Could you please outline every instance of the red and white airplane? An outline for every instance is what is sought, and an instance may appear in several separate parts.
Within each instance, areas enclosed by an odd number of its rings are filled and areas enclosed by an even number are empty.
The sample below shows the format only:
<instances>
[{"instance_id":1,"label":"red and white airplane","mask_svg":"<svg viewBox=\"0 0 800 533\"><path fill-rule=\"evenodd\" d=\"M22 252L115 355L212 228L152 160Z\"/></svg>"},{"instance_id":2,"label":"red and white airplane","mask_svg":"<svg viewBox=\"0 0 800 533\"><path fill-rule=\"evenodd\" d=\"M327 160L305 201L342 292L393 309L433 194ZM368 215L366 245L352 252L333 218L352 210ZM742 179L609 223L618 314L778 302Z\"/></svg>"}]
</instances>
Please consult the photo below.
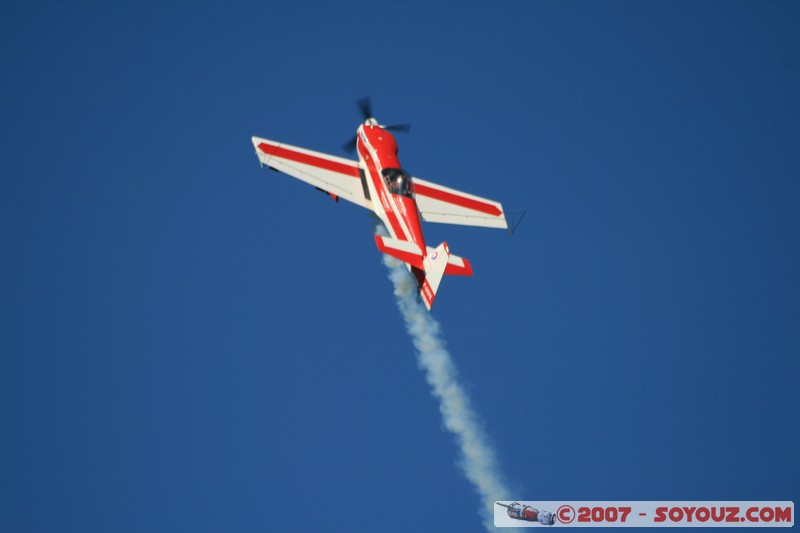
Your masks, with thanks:
<instances>
[{"instance_id":1,"label":"red and white airplane","mask_svg":"<svg viewBox=\"0 0 800 533\"><path fill-rule=\"evenodd\" d=\"M391 237L376 236L375 240L380 251L404 262L415 277L419 286L419 296L430 311L443 274L472 276L472 267L467 259L451 254L445 241L435 248L426 246L420 221L500 228L508 228L501 203L466 193L411 176L403 170L397 158L398 148L394 137L389 131L408 131L408 125L383 126L373 117L369 100L363 99L358 102L365 122L358 127L356 137L344 149L357 149L359 160L355 161L253 136L252 141L261 165L287 174L314 186L337 201L342 198L373 211L385 225Z\"/></svg>"}]
</instances>

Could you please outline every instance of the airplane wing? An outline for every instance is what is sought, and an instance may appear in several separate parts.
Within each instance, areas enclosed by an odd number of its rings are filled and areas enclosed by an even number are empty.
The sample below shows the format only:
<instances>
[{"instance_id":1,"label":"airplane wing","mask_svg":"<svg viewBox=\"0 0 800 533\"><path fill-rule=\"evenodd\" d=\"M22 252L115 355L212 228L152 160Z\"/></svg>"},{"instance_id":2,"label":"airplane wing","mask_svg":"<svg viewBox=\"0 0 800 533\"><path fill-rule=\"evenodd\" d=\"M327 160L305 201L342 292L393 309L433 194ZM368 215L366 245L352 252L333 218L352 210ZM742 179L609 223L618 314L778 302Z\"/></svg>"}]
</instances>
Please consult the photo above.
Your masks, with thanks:
<instances>
[{"instance_id":1,"label":"airplane wing","mask_svg":"<svg viewBox=\"0 0 800 533\"><path fill-rule=\"evenodd\" d=\"M500 203L436 184L413 176L413 181L417 206L424 221L431 222L498 228L508 228L502 207Z\"/></svg>"},{"instance_id":2,"label":"airplane wing","mask_svg":"<svg viewBox=\"0 0 800 533\"><path fill-rule=\"evenodd\" d=\"M282 172L312 185L330 195L335 199L341 198L372 210L364 178L358 162L347 159L257 137L251 138L261 165Z\"/></svg>"}]
</instances>

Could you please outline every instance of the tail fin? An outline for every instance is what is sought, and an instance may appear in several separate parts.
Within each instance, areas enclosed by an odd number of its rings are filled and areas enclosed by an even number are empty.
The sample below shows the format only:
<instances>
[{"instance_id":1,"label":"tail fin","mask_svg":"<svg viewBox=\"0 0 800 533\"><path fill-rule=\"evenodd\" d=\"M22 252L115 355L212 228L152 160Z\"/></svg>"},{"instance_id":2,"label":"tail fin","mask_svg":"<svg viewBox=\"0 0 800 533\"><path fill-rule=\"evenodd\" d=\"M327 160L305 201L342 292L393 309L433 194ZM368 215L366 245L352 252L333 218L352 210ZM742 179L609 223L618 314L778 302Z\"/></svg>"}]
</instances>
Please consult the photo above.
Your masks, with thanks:
<instances>
[{"instance_id":1,"label":"tail fin","mask_svg":"<svg viewBox=\"0 0 800 533\"><path fill-rule=\"evenodd\" d=\"M425 256L420 247L412 242L399 240L384 236L376 235L375 240L380 251L406 263L419 284L419 295L428 310L430 310L443 275L455 275L468 276L472 275L472 267L467 259L451 254L445 241L436 248L427 247Z\"/></svg>"},{"instance_id":2,"label":"tail fin","mask_svg":"<svg viewBox=\"0 0 800 533\"><path fill-rule=\"evenodd\" d=\"M449 250L447 245L444 241L436 248L429 252L423 261L424 273L424 277L420 283L420 295L427 309L430 310L433 304L438 287L447 267L450 256Z\"/></svg>"}]
</instances>

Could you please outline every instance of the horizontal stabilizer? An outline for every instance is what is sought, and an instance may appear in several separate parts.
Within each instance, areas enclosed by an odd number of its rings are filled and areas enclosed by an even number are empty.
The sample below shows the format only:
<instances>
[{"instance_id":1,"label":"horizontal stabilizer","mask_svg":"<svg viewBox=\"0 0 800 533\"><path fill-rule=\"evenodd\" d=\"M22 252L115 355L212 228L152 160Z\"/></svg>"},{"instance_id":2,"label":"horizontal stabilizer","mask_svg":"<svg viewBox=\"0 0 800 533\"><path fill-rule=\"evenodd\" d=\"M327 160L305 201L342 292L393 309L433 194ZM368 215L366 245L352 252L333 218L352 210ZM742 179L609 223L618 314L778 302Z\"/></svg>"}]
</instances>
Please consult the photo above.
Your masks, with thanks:
<instances>
[{"instance_id":1,"label":"horizontal stabilizer","mask_svg":"<svg viewBox=\"0 0 800 533\"><path fill-rule=\"evenodd\" d=\"M449 254L448 258L448 262L444 272L445 275L473 276L472 268L470 262L465 258L453 254ZM436 250L431 247L427 247L427 252L429 256Z\"/></svg>"},{"instance_id":2,"label":"horizontal stabilizer","mask_svg":"<svg viewBox=\"0 0 800 533\"><path fill-rule=\"evenodd\" d=\"M423 257L421 248L417 245L409 241L405 241L382 236L376 234L375 238L378 249L383 253L391 256L401 261L419 269L423 269Z\"/></svg>"}]
</instances>

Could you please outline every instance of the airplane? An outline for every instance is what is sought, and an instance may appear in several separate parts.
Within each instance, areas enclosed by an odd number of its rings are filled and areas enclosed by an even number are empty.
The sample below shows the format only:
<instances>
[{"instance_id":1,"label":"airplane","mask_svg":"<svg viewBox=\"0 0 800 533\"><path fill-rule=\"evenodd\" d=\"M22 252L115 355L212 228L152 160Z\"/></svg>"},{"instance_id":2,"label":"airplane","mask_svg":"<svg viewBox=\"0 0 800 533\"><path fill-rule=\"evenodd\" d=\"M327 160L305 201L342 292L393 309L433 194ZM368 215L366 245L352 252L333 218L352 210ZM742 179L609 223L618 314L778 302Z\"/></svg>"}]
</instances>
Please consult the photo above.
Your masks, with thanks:
<instances>
[{"instance_id":1,"label":"airplane","mask_svg":"<svg viewBox=\"0 0 800 533\"><path fill-rule=\"evenodd\" d=\"M408 132L410 125L383 126L374 118L369 97L357 102L364 121L358 128L355 137L343 147L347 151L356 150L358 161L318 152L254 136L252 142L261 165L286 174L310 184L335 200L344 199L370 210L382 221L391 237L376 235L375 240L379 251L403 262L414 276L419 286L418 295L430 312L443 275L471 276L473 272L469 260L450 253L446 241L435 248L426 246L420 221L508 229L502 205L498 202L470 194L409 175L401 166L397 156L398 146L391 131Z\"/></svg>"},{"instance_id":2,"label":"airplane","mask_svg":"<svg viewBox=\"0 0 800 533\"><path fill-rule=\"evenodd\" d=\"M494 502L498 505L507 508L507 512L510 517L514 519L533 522L538 522L544 525L553 526L556 520L556 516L551 512L547 511L541 511L535 508L515 502L511 503L510 505L499 502Z\"/></svg>"}]
</instances>

